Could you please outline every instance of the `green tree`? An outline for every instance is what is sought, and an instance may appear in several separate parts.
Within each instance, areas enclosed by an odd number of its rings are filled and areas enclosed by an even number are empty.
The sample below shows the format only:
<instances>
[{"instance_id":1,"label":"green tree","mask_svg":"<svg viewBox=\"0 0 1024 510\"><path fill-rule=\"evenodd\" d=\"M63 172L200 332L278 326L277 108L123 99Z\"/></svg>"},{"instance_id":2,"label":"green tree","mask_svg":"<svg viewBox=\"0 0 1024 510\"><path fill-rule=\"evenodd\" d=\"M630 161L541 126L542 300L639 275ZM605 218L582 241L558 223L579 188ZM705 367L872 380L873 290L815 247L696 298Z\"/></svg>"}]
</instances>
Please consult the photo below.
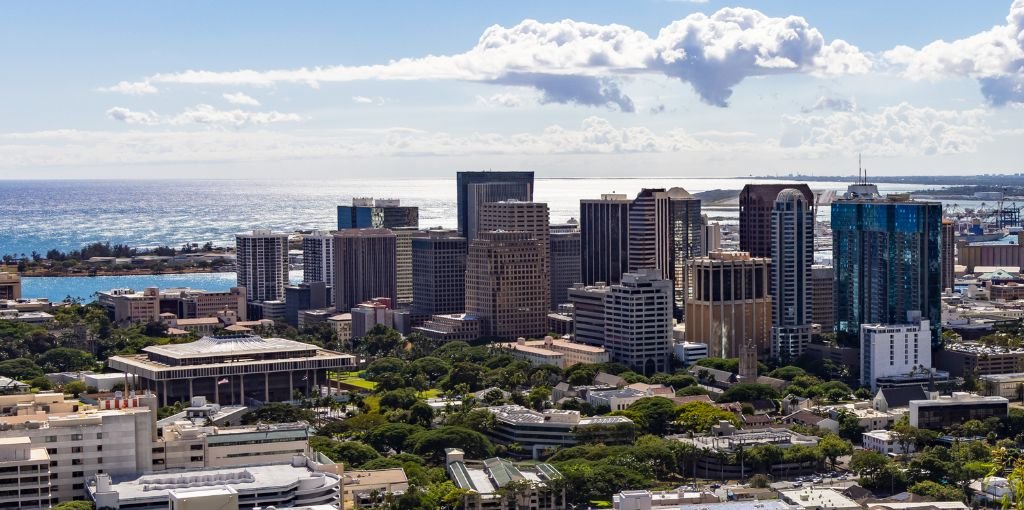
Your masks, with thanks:
<instances>
[{"instance_id":1,"label":"green tree","mask_svg":"<svg viewBox=\"0 0 1024 510\"><path fill-rule=\"evenodd\" d=\"M62 502L53 506L51 510L95 510L95 505L90 501L86 501L68 501Z\"/></svg>"},{"instance_id":2,"label":"green tree","mask_svg":"<svg viewBox=\"0 0 1024 510\"><path fill-rule=\"evenodd\" d=\"M443 462L446 448L459 448L463 450L468 458L481 459L492 457L494 453L494 446L483 434L466 428L445 426L415 434L409 438L406 447L411 452L437 462Z\"/></svg>"},{"instance_id":3,"label":"green tree","mask_svg":"<svg viewBox=\"0 0 1024 510\"><path fill-rule=\"evenodd\" d=\"M407 419L408 423L417 425L429 428L433 422L434 414L433 409L425 402L420 400L410 407Z\"/></svg>"},{"instance_id":4,"label":"green tree","mask_svg":"<svg viewBox=\"0 0 1024 510\"><path fill-rule=\"evenodd\" d=\"M469 391L476 391L480 389L486 368L478 364L466 362L459 362L454 364L451 370L447 376L441 383L442 388L448 390L452 390L456 388L460 385L466 385Z\"/></svg>"},{"instance_id":5,"label":"green tree","mask_svg":"<svg viewBox=\"0 0 1024 510\"><path fill-rule=\"evenodd\" d=\"M849 469L860 476L867 477L873 477L892 462L890 458L883 454L872 450L857 450L852 455L849 464Z\"/></svg>"},{"instance_id":6,"label":"green tree","mask_svg":"<svg viewBox=\"0 0 1024 510\"><path fill-rule=\"evenodd\" d=\"M827 460L828 459L832 469L836 469L836 464L838 457L849 455L853 453L853 447L850 442L834 434L826 434L819 442L817 446Z\"/></svg>"},{"instance_id":7,"label":"green tree","mask_svg":"<svg viewBox=\"0 0 1024 510\"><path fill-rule=\"evenodd\" d=\"M770 386L761 384L751 383L741 383L730 386L717 401L722 402L750 402L754 400L765 399L775 400L779 398L778 392Z\"/></svg>"},{"instance_id":8,"label":"green tree","mask_svg":"<svg viewBox=\"0 0 1024 510\"><path fill-rule=\"evenodd\" d=\"M528 399L532 407L537 410L542 410L545 408L545 404L551 396L551 389L546 386L538 386L531 388L528 395Z\"/></svg>"},{"instance_id":9,"label":"green tree","mask_svg":"<svg viewBox=\"0 0 1024 510\"><path fill-rule=\"evenodd\" d=\"M383 393L380 397L379 403L382 409L401 409L399 410L409 409L419 400L417 391L411 388L403 388Z\"/></svg>"},{"instance_id":10,"label":"green tree","mask_svg":"<svg viewBox=\"0 0 1024 510\"><path fill-rule=\"evenodd\" d=\"M87 370L95 367L95 360L91 354L77 349L65 348L56 348L48 351L41 355L37 361L38 365L48 372L65 372Z\"/></svg>"},{"instance_id":11,"label":"green tree","mask_svg":"<svg viewBox=\"0 0 1024 510\"><path fill-rule=\"evenodd\" d=\"M937 501L963 501L965 497L964 491L955 486L951 486L940 484L930 480L922 480L911 486L908 491L914 494L933 498Z\"/></svg>"},{"instance_id":12,"label":"green tree","mask_svg":"<svg viewBox=\"0 0 1024 510\"><path fill-rule=\"evenodd\" d=\"M383 376L390 375L401 376L402 371L407 367L408 363L400 358L392 357L384 357L371 362L364 371L362 375L365 379L378 382Z\"/></svg>"},{"instance_id":13,"label":"green tree","mask_svg":"<svg viewBox=\"0 0 1024 510\"><path fill-rule=\"evenodd\" d=\"M704 402L689 402L678 407L677 414L676 425L689 432L698 433L704 433L710 431L712 426L716 425L721 421L728 421L737 427L741 426L739 420L734 413L727 411L712 404Z\"/></svg>"},{"instance_id":14,"label":"green tree","mask_svg":"<svg viewBox=\"0 0 1024 510\"><path fill-rule=\"evenodd\" d=\"M268 403L245 413L241 419L242 424L253 424L258 422L267 423L287 423L301 421L305 421L308 423L313 423L315 416L311 410L285 403Z\"/></svg>"},{"instance_id":15,"label":"green tree","mask_svg":"<svg viewBox=\"0 0 1024 510\"><path fill-rule=\"evenodd\" d=\"M25 358L17 358L0 362L0 375L8 378L20 380L30 380L37 377L43 376L44 372L36 363L29 359Z\"/></svg>"},{"instance_id":16,"label":"green tree","mask_svg":"<svg viewBox=\"0 0 1024 510\"><path fill-rule=\"evenodd\" d=\"M358 467L367 462L379 458L380 454L373 448L366 444L356 441L339 441L321 436L312 436L309 442L310 448L323 454L335 462L342 462L348 468Z\"/></svg>"},{"instance_id":17,"label":"green tree","mask_svg":"<svg viewBox=\"0 0 1024 510\"><path fill-rule=\"evenodd\" d=\"M365 437L365 442L381 453L385 454L392 450L397 453L402 452L409 437L425 430L423 427L402 423L389 423L371 430Z\"/></svg>"},{"instance_id":18,"label":"green tree","mask_svg":"<svg viewBox=\"0 0 1024 510\"><path fill-rule=\"evenodd\" d=\"M672 401L663 397L646 397L638 400L628 407L628 411L642 416L642 423L637 423L641 428L642 432L657 435L666 435L669 425L673 422L676 417L676 408Z\"/></svg>"},{"instance_id":19,"label":"green tree","mask_svg":"<svg viewBox=\"0 0 1024 510\"><path fill-rule=\"evenodd\" d=\"M88 388L84 382L76 380L64 384L63 389L64 393L69 393L77 397L81 394L87 392Z\"/></svg>"}]
</instances>

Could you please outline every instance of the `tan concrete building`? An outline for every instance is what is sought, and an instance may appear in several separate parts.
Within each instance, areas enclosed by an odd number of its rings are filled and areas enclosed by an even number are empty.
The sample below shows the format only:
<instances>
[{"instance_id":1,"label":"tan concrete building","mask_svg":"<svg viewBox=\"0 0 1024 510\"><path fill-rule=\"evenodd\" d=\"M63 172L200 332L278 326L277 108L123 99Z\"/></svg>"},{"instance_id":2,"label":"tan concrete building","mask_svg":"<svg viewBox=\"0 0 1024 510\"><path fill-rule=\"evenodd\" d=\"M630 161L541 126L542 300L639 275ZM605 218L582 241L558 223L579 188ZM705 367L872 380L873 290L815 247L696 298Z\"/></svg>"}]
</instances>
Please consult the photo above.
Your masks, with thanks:
<instances>
[{"instance_id":1,"label":"tan concrete building","mask_svg":"<svg viewBox=\"0 0 1024 510\"><path fill-rule=\"evenodd\" d=\"M0 439L0 508L11 509L43 509L51 507L50 473L50 459L45 448L32 445L30 438L22 436Z\"/></svg>"},{"instance_id":2,"label":"tan concrete building","mask_svg":"<svg viewBox=\"0 0 1024 510\"><path fill-rule=\"evenodd\" d=\"M551 271L550 250L550 230L549 211L546 203L511 200L483 204L480 209L479 232L494 231L525 232L542 244L542 265L544 269L545 282L550 286ZM550 304L550 287L547 292L547 300Z\"/></svg>"},{"instance_id":3,"label":"tan concrete building","mask_svg":"<svg viewBox=\"0 0 1024 510\"><path fill-rule=\"evenodd\" d=\"M529 232L479 232L478 238L470 243L466 273L466 312L480 320L482 336L503 339L514 339L520 337L536 337L545 333L546 315L549 302L549 288L545 254L548 248L547 240L538 240Z\"/></svg>"},{"instance_id":4,"label":"tan concrete building","mask_svg":"<svg viewBox=\"0 0 1024 510\"><path fill-rule=\"evenodd\" d=\"M1024 267L1024 248L1021 244L1024 240L1024 230L1015 234L1009 234L999 239L971 242L961 240L956 243L956 256L957 264L964 266L967 273L975 272L976 266L997 267Z\"/></svg>"},{"instance_id":5,"label":"tan concrete building","mask_svg":"<svg viewBox=\"0 0 1024 510\"><path fill-rule=\"evenodd\" d=\"M709 346L709 357L735 358L739 356L741 346L747 342L755 342L760 353L769 353L772 316L772 302L769 291L770 260L765 258L756 258L745 252L714 252L705 257L692 259L688 262L690 289L690 297L686 304L686 341L704 343Z\"/></svg>"},{"instance_id":6,"label":"tan concrete building","mask_svg":"<svg viewBox=\"0 0 1024 510\"><path fill-rule=\"evenodd\" d=\"M388 494L401 494L407 491L409 487L408 478L402 468L392 468L388 469L366 470L353 470L345 471L342 476L342 496L343 510L354 508L368 507L383 502Z\"/></svg>"},{"instance_id":7,"label":"tan concrete building","mask_svg":"<svg viewBox=\"0 0 1024 510\"><path fill-rule=\"evenodd\" d=\"M532 365L537 366L548 364L565 369L579 363L591 364L606 363L610 361L609 353L602 347L589 345L546 336L543 340L527 340L519 337L516 342L496 344L497 348L508 350L513 356L530 361Z\"/></svg>"},{"instance_id":8,"label":"tan concrete building","mask_svg":"<svg viewBox=\"0 0 1024 510\"><path fill-rule=\"evenodd\" d=\"M412 238L426 236L426 232L422 231L415 227L391 228L396 237L396 297L398 305L407 305L413 302L413 273Z\"/></svg>"},{"instance_id":9,"label":"tan concrete building","mask_svg":"<svg viewBox=\"0 0 1024 510\"><path fill-rule=\"evenodd\" d=\"M336 232L334 236L335 308L340 312L347 312L360 303L377 298L385 298L395 301L397 296L397 237L390 229L347 229Z\"/></svg>"},{"instance_id":10,"label":"tan concrete building","mask_svg":"<svg viewBox=\"0 0 1024 510\"><path fill-rule=\"evenodd\" d=\"M160 308L162 313L172 313L180 319L188 319L216 317L223 312L228 311L234 312L237 321L247 321L247 309L246 305L247 293L245 287L233 287L226 291L215 292L188 288L171 288L160 291Z\"/></svg>"},{"instance_id":11,"label":"tan concrete building","mask_svg":"<svg viewBox=\"0 0 1024 510\"><path fill-rule=\"evenodd\" d=\"M0 272L0 300L16 300L21 298L21 280L20 275L14 273Z\"/></svg>"},{"instance_id":12,"label":"tan concrete building","mask_svg":"<svg viewBox=\"0 0 1024 510\"><path fill-rule=\"evenodd\" d=\"M148 287L141 292L125 288L99 292L97 302L113 314L113 321L118 324L157 322L160 318L160 295L158 287Z\"/></svg>"},{"instance_id":13,"label":"tan concrete building","mask_svg":"<svg viewBox=\"0 0 1024 510\"><path fill-rule=\"evenodd\" d=\"M191 421L186 420L162 427L162 437L153 444L153 471L188 469L221 468L260 464L289 463L294 456L307 454L310 432L308 423L261 424L227 427L197 426Z\"/></svg>"}]
</instances>

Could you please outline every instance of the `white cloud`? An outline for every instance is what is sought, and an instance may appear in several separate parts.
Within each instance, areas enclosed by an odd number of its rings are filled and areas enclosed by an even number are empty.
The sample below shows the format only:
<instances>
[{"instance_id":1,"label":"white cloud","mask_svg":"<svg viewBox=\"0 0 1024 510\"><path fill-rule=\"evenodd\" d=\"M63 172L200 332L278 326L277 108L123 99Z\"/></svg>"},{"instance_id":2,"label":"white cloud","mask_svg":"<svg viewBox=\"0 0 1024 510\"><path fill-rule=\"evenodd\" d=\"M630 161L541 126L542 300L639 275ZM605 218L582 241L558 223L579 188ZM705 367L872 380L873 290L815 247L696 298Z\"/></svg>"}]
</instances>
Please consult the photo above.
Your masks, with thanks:
<instances>
[{"instance_id":1,"label":"white cloud","mask_svg":"<svg viewBox=\"0 0 1024 510\"><path fill-rule=\"evenodd\" d=\"M476 103L481 106L490 107L513 108L521 107L533 101L532 99L519 94L509 93L499 93L487 97L476 95Z\"/></svg>"},{"instance_id":2,"label":"white cloud","mask_svg":"<svg viewBox=\"0 0 1024 510\"><path fill-rule=\"evenodd\" d=\"M157 88L147 81L134 82L120 81L117 85L98 89L103 92L111 92L129 95L141 95L154 94L158 92Z\"/></svg>"},{"instance_id":3,"label":"white cloud","mask_svg":"<svg viewBox=\"0 0 1024 510\"><path fill-rule=\"evenodd\" d=\"M242 92L237 92L235 93L227 93L223 94L223 98L227 101L232 104L252 106L260 106L261 104L258 100Z\"/></svg>"},{"instance_id":4,"label":"white cloud","mask_svg":"<svg viewBox=\"0 0 1024 510\"><path fill-rule=\"evenodd\" d=\"M115 107L106 111L106 115L112 119L130 124L147 125L157 125L160 121L159 115L154 112L143 112L133 111L127 108L121 107Z\"/></svg>"},{"instance_id":5,"label":"white cloud","mask_svg":"<svg viewBox=\"0 0 1024 510\"><path fill-rule=\"evenodd\" d=\"M376 96L373 97L357 95L352 97L352 101L357 104L374 105L383 105L392 102L387 98Z\"/></svg>"},{"instance_id":6,"label":"white cloud","mask_svg":"<svg viewBox=\"0 0 1024 510\"><path fill-rule=\"evenodd\" d=\"M145 83L235 86L266 86L284 83L300 83L316 87L321 83L367 80L459 80L531 87L543 93L539 101L615 107L624 111L634 111L633 101L621 91L620 80L634 73L661 74L691 84L702 100L713 105L726 106L735 86L747 77L772 74L799 73L826 75L866 72L872 64L856 47L841 40L828 41L802 17L773 18L753 9L726 8L709 15L694 13L661 29L655 38L625 25L602 25L566 20L548 24L529 19L509 28L495 25L486 29L475 46L463 53L398 59L385 64L266 70L243 70L224 72L201 70L157 74L146 78Z\"/></svg>"},{"instance_id":7,"label":"white cloud","mask_svg":"<svg viewBox=\"0 0 1024 510\"><path fill-rule=\"evenodd\" d=\"M808 113L816 111L825 111L852 112L856 110L856 105L855 100L843 98L820 96L812 106L802 108L802 113Z\"/></svg>"},{"instance_id":8,"label":"white cloud","mask_svg":"<svg viewBox=\"0 0 1024 510\"><path fill-rule=\"evenodd\" d=\"M906 103L885 108L876 113L856 112L836 112L820 115L784 116L785 129L780 142L781 147L802 150L823 155L864 153L874 156L913 156L970 153L976 152L978 143L991 139L991 132L984 122L989 113L982 109L960 110L938 110L926 107L919 108Z\"/></svg>"},{"instance_id":9,"label":"white cloud","mask_svg":"<svg viewBox=\"0 0 1024 510\"><path fill-rule=\"evenodd\" d=\"M883 59L901 69L903 76L915 80L931 80L943 77L969 77L977 80L981 86L981 92L989 103L998 106L1010 103L1024 103L1024 0L1014 0L1004 25L997 25L988 30L965 38L952 41L937 40L919 49L901 45L883 54Z\"/></svg>"},{"instance_id":10,"label":"white cloud","mask_svg":"<svg viewBox=\"0 0 1024 510\"><path fill-rule=\"evenodd\" d=\"M199 124L209 126L222 126L239 128L249 125L264 125L288 122L297 122L304 119L299 115L292 113L283 113L275 111L265 112L253 112L238 110L219 110L211 105L201 104L186 109L185 111L169 118L163 118L155 112L140 112L121 107L112 108L106 112L109 117L127 124L144 125L156 125L160 124L179 125Z\"/></svg>"}]
</instances>

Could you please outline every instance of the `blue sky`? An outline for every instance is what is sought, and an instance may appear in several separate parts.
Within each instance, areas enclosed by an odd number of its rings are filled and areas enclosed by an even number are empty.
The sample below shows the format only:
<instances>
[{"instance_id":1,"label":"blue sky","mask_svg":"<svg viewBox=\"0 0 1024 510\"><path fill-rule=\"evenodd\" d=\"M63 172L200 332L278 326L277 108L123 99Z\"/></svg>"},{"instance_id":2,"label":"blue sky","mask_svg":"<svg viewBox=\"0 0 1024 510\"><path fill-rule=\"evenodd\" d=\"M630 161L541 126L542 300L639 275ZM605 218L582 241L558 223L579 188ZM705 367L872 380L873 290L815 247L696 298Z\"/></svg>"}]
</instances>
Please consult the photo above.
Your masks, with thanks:
<instances>
[{"instance_id":1,"label":"blue sky","mask_svg":"<svg viewBox=\"0 0 1024 510\"><path fill-rule=\"evenodd\" d=\"M533 169L542 175L646 175L697 176L784 173L849 174L860 152L877 174L1022 172L1019 148L1024 131L1024 1L839 2L804 1L698 2L652 0L628 2L324 2L8 3L0 7L0 58L5 68L0 93L0 178L48 178L299 175L312 178L357 176L369 171L401 176L437 176L466 168Z\"/></svg>"}]
</instances>

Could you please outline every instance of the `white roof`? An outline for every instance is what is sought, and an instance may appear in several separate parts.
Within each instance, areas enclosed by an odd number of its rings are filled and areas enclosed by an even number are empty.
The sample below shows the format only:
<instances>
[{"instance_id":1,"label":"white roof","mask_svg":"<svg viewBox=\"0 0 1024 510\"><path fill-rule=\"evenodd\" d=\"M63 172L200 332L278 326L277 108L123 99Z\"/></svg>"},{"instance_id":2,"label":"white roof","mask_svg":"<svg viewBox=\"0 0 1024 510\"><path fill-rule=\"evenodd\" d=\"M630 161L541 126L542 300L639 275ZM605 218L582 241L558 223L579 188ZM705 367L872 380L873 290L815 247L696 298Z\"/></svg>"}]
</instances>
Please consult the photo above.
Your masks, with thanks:
<instances>
[{"instance_id":1,"label":"white roof","mask_svg":"<svg viewBox=\"0 0 1024 510\"><path fill-rule=\"evenodd\" d=\"M205 336L194 342L182 344L155 345L144 348L143 351L173 358L206 357L213 355L233 354L237 355L254 354L264 354L274 352L302 351L318 348L314 345L298 342L281 338L264 338L254 335L230 335L214 337Z\"/></svg>"}]
</instances>

